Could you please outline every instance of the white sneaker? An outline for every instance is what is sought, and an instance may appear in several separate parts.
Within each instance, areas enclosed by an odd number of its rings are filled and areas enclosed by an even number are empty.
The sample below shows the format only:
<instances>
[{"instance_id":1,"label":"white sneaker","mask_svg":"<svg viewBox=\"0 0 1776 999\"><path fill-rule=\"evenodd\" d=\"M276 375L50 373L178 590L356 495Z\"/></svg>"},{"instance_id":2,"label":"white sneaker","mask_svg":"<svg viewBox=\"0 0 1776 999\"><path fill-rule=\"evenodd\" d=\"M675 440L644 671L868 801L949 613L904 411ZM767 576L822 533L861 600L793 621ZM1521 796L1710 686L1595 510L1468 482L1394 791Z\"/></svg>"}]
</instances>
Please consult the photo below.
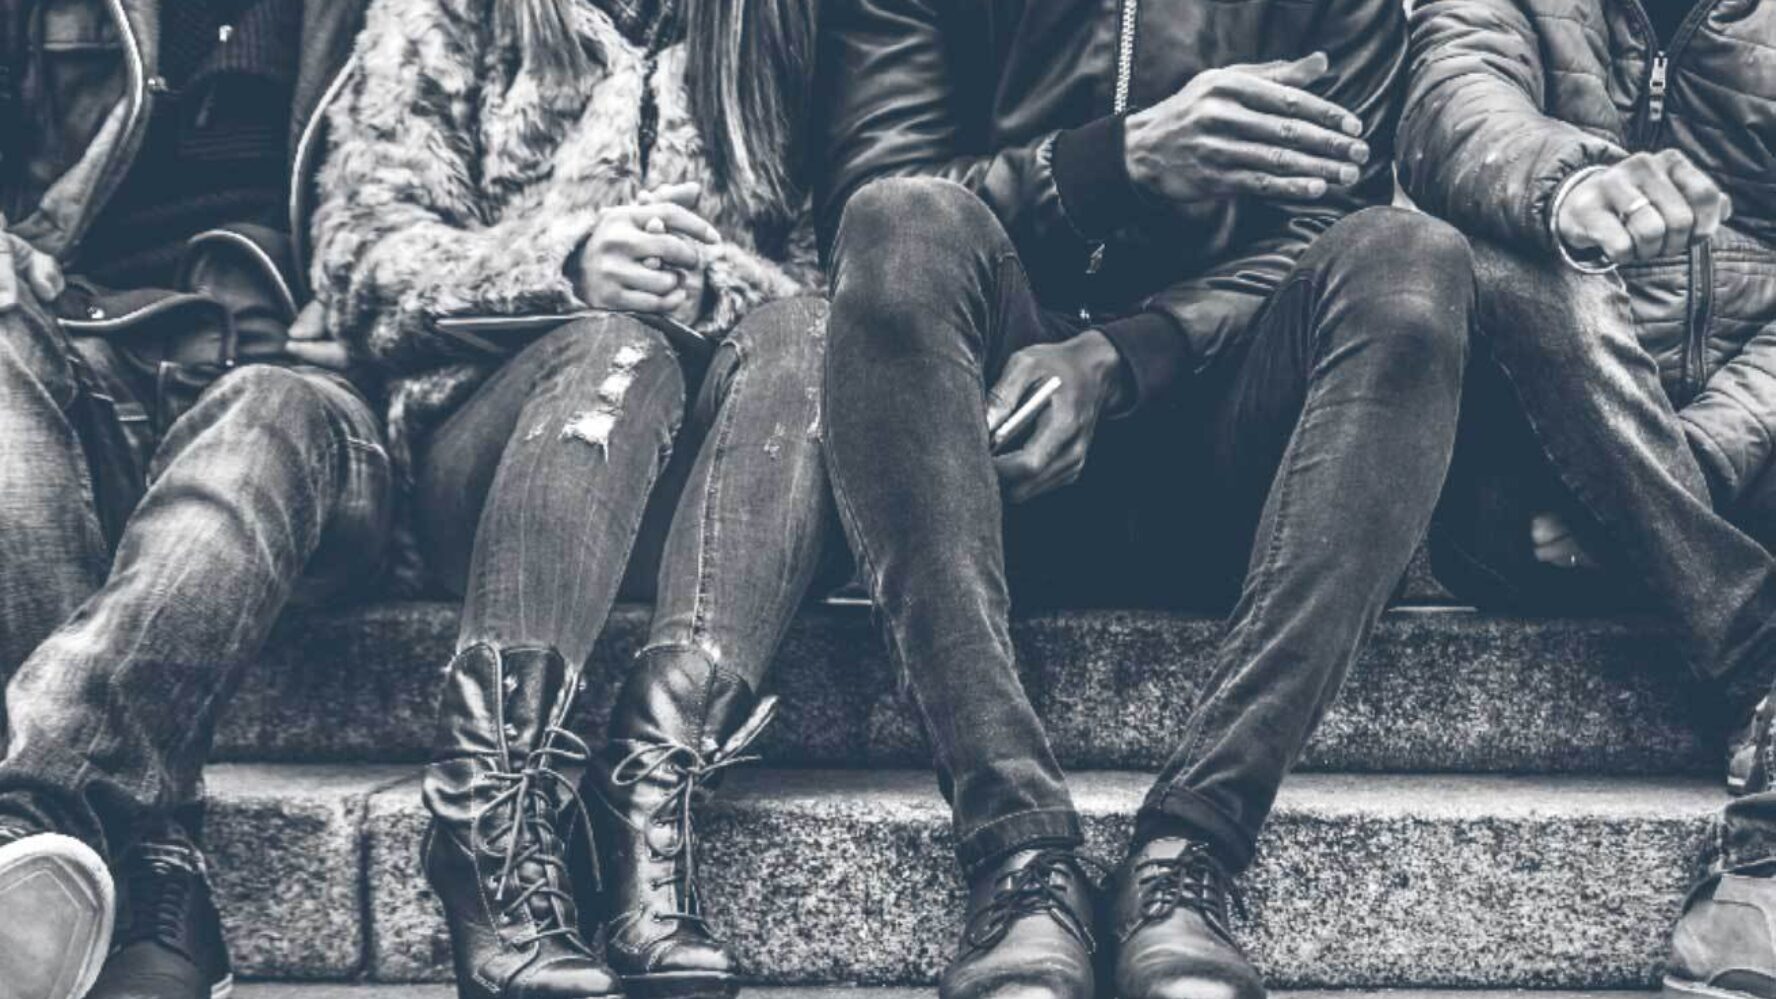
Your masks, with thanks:
<instances>
[{"instance_id":1,"label":"white sneaker","mask_svg":"<svg viewBox=\"0 0 1776 999\"><path fill-rule=\"evenodd\" d=\"M9 999L82 999L91 988L109 951L114 921L114 885L105 863L89 846L68 836L39 832L8 841L0 837L0 991Z\"/></svg>"}]
</instances>

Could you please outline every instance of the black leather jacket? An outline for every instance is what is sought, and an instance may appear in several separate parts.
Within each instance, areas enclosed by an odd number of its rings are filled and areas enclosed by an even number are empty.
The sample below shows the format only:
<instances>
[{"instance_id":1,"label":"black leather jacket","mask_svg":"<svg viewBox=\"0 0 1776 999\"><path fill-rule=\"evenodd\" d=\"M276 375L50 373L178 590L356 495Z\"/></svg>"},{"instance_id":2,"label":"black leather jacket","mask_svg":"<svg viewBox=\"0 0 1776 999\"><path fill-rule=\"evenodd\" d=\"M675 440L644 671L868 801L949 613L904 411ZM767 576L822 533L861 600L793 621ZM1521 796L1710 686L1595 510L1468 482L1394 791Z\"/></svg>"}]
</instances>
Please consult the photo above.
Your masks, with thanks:
<instances>
[{"instance_id":1,"label":"black leather jacket","mask_svg":"<svg viewBox=\"0 0 1776 999\"><path fill-rule=\"evenodd\" d=\"M933 176L957 180L981 196L1007 226L1040 298L1051 308L1086 313L1118 346L1133 375L1140 405L1162 397L1237 341L1310 241L1346 213L1392 200L1392 143L1405 55L1404 11L1399 0L828 0L822 16L823 165L817 196L823 249L829 250L844 204L865 182L887 176ZM1317 90L1362 117L1373 153L1357 186L1313 203L1277 203L1243 199L1204 205L1185 215L1140 196L1130 183L1122 151L1122 116L1167 97L1207 68L1293 58L1324 49L1334 72Z\"/></svg>"}]
</instances>

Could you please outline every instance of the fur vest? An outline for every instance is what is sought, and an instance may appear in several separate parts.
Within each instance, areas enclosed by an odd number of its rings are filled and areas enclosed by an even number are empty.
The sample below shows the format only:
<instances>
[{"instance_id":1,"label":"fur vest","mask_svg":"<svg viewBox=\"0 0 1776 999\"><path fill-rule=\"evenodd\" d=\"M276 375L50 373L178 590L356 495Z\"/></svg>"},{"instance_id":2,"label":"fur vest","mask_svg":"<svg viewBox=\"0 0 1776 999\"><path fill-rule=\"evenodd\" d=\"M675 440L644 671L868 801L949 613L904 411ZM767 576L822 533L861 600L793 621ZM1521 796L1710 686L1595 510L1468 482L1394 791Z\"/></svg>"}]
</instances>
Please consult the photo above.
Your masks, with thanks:
<instances>
[{"instance_id":1,"label":"fur vest","mask_svg":"<svg viewBox=\"0 0 1776 999\"><path fill-rule=\"evenodd\" d=\"M708 263L709 308L694 326L719 337L757 305L819 286L812 239L805 224L775 253L760 251L759 235L735 202L721 196L688 106L682 42L659 53L654 79L658 112L657 138L645 159L640 144L646 53L622 35L608 15L588 2L576 8L577 28L600 67L586 78L553 82L532 72L493 40L489 0L373 0L343 95L330 112L331 150L319 178L312 277L332 331L388 378L389 443L404 485L410 483L414 447L485 380L494 366L462 360L435 331L439 317L539 314L585 310L567 276L567 266L606 208L632 203L646 189L666 183L697 181L704 191L697 210L723 233ZM401 589L416 590L422 575L408 531L395 571Z\"/></svg>"}]
</instances>

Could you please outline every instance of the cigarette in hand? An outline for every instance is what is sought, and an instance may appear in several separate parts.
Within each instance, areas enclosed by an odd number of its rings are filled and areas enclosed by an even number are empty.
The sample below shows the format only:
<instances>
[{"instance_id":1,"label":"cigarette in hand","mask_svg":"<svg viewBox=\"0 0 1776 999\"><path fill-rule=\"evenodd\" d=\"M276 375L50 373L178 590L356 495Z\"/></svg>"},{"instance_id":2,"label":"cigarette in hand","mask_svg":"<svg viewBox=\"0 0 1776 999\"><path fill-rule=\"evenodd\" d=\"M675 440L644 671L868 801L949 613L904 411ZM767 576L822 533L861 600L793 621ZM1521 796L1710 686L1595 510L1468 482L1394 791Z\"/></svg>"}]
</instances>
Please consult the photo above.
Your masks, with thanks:
<instances>
[{"instance_id":1,"label":"cigarette in hand","mask_svg":"<svg viewBox=\"0 0 1776 999\"><path fill-rule=\"evenodd\" d=\"M992 430L990 440L992 449L996 451L1020 432L1045 408L1063 383L1059 376L1051 376L1042 382L1010 416L997 428Z\"/></svg>"}]
</instances>

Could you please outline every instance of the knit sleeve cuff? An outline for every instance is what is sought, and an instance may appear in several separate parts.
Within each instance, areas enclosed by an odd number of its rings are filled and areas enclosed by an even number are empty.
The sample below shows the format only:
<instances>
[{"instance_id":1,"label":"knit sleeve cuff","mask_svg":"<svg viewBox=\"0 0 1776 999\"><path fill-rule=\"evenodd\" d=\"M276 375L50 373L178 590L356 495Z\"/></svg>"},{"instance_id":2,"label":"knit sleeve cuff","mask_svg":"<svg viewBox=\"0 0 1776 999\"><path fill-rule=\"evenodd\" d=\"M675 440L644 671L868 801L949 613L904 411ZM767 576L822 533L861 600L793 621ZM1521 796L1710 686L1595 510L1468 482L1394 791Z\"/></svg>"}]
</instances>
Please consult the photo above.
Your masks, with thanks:
<instances>
[{"instance_id":1,"label":"knit sleeve cuff","mask_svg":"<svg viewBox=\"0 0 1776 999\"><path fill-rule=\"evenodd\" d=\"M1128 172L1124 146L1125 125L1123 116L1105 116L1080 127L1059 132L1053 144L1052 169L1062 209L1075 231L1086 240L1102 240L1139 217L1143 207L1140 195Z\"/></svg>"}]
</instances>

